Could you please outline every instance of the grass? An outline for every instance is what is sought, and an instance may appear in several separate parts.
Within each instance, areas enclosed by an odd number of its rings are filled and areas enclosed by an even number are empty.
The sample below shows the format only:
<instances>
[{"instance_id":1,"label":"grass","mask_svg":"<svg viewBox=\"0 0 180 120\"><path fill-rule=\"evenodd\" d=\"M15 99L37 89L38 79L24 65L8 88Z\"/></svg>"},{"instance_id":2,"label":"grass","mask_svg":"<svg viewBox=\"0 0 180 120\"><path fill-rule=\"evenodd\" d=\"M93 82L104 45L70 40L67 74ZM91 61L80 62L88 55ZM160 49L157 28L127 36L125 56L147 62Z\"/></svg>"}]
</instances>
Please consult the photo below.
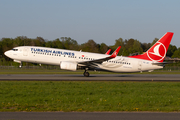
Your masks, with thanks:
<instances>
[{"instance_id":1,"label":"grass","mask_svg":"<svg viewBox=\"0 0 180 120\"><path fill-rule=\"evenodd\" d=\"M63 111L67 112L72 111L161 111L165 112L176 111L180 111L180 82L118 82L80 82L58 81L5 81L0 81L0 111Z\"/></svg>"}]
</instances>

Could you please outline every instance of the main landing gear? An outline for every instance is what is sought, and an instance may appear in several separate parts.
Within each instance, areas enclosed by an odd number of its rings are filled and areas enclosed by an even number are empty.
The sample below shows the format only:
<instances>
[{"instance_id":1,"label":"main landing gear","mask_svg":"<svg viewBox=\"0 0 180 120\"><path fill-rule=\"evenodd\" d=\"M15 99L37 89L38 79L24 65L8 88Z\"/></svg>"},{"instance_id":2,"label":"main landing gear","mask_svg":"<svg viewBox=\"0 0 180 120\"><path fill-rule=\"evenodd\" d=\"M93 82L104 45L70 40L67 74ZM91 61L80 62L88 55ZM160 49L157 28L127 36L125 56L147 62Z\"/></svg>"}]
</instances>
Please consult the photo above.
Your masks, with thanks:
<instances>
[{"instance_id":1,"label":"main landing gear","mask_svg":"<svg viewBox=\"0 0 180 120\"><path fill-rule=\"evenodd\" d=\"M82 74L86 77L89 77L90 74L88 74L90 73L85 70L86 71Z\"/></svg>"}]
</instances>

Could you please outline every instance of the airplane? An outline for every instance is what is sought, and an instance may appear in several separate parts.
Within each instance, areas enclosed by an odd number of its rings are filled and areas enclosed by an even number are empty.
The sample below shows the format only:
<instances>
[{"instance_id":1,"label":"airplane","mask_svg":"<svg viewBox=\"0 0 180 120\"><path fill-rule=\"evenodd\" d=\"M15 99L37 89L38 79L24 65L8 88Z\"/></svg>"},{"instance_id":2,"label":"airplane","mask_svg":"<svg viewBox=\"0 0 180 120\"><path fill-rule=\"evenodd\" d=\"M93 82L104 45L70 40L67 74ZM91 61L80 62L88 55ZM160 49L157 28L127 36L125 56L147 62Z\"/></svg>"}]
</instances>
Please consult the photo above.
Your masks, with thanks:
<instances>
[{"instance_id":1,"label":"airplane","mask_svg":"<svg viewBox=\"0 0 180 120\"><path fill-rule=\"evenodd\" d=\"M111 50L110 48L105 54L108 55L110 54Z\"/></svg>"},{"instance_id":2,"label":"airplane","mask_svg":"<svg viewBox=\"0 0 180 120\"><path fill-rule=\"evenodd\" d=\"M6 51L4 54L8 57L19 63L26 62L36 63L40 64L59 65L61 69L73 71L75 71L79 69L84 69L84 71L83 75L87 77L90 75L88 71L90 70L101 71L105 71L123 73L139 72L148 71L150 72L156 69L160 69L164 67L166 63L167 62L163 62L163 61L165 57L170 43L174 33L170 32L168 32L163 36L148 50L144 53L140 55L124 57L125 56L117 56L118 53L121 47L120 45L111 55L109 55L110 51L109 49L106 54L102 54L94 53L78 51L61 49L51 48L46 47L28 46L22 46L16 47L11 50Z\"/></svg>"}]
</instances>

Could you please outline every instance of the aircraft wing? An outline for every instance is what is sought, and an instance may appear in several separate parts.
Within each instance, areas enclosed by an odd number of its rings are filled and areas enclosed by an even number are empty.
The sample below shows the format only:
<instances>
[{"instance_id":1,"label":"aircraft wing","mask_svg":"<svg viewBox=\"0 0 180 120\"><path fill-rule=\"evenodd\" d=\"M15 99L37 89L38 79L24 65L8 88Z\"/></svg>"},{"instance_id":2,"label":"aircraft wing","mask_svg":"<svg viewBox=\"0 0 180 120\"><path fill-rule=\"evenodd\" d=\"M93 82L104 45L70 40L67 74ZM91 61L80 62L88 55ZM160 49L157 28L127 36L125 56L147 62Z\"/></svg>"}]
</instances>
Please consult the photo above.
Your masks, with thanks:
<instances>
[{"instance_id":1,"label":"aircraft wing","mask_svg":"<svg viewBox=\"0 0 180 120\"><path fill-rule=\"evenodd\" d=\"M94 60L81 62L78 62L78 64L81 64L86 66L89 65L96 63L99 63L100 64L105 61L112 59L116 57L121 47L120 45L113 53L112 55L104 58Z\"/></svg>"}]
</instances>

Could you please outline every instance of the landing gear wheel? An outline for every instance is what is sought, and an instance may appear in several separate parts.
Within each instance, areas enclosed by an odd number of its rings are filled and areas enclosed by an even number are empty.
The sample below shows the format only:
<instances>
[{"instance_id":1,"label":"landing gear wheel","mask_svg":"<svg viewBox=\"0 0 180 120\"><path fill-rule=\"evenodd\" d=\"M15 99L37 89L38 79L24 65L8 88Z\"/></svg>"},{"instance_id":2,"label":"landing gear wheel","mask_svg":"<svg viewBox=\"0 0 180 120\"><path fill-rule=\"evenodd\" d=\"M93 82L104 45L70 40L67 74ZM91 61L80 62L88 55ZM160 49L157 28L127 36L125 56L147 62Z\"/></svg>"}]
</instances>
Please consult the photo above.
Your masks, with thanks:
<instances>
[{"instance_id":1,"label":"landing gear wheel","mask_svg":"<svg viewBox=\"0 0 180 120\"><path fill-rule=\"evenodd\" d=\"M89 72L85 72L82 74L86 77L89 77L90 73L89 75Z\"/></svg>"}]
</instances>

